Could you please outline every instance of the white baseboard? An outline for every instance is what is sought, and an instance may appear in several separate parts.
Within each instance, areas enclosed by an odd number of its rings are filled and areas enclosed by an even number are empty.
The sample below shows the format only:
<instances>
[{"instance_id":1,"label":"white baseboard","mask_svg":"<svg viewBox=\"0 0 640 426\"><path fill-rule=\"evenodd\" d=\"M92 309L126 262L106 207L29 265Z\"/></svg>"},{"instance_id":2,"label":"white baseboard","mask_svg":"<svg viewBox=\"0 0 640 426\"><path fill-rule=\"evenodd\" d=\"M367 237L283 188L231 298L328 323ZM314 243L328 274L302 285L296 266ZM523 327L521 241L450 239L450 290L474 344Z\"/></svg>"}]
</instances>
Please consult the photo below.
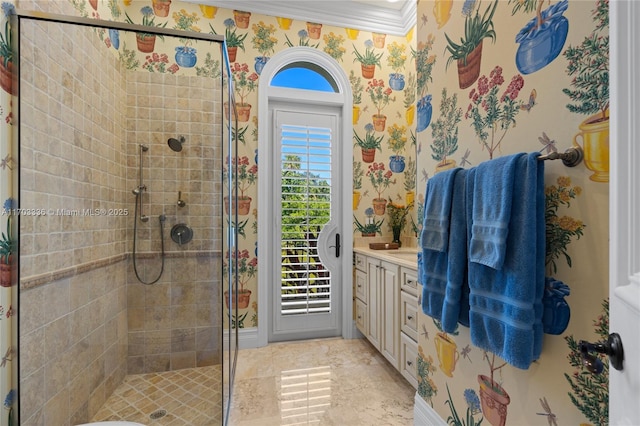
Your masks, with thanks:
<instances>
[{"instance_id":1,"label":"white baseboard","mask_svg":"<svg viewBox=\"0 0 640 426\"><path fill-rule=\"evenodd\" d=\"M258 330L255 326L251 328L246 328L238 329L238 349L246 349L255 348L259 347L258 342ZM223 338L224 340L224 348L228 347L229 343L229 330L225 329ZM235 332L235 330L232 331Z\"/></svg>"},{"instance_id":2,"label":"white baseboard","mask_svg":"<svg viewBox=\"0 0 640 426\"><path fill-rule=\"evenodd\" d=\"M447 424L438 414L417 392L414 399L414 426L447 426Z\"/></svg>"}]
</instances>

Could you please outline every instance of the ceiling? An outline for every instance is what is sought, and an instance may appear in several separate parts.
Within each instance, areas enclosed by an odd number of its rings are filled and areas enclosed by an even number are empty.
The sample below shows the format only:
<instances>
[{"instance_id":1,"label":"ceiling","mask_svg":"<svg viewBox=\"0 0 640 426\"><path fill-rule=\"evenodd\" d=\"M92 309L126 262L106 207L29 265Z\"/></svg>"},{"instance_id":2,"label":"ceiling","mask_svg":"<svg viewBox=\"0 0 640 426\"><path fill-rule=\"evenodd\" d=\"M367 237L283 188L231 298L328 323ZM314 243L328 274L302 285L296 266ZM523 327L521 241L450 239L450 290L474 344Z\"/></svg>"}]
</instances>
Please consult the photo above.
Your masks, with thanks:
<instances>
[{"instance_id":1,"label":"ceiling","mask_svg":"<svg viewBox=\"0 0 640 426\"><path fill-rule=\"evenodd\" d=\"M386 0L277 0L273 1L259 0L186 0L187 1L230 9L240 10L272 16L279 16L361 30L403 36L416 25L416 0L399 0L395 2L390 2Z\"/></svg>"}]
</instances>

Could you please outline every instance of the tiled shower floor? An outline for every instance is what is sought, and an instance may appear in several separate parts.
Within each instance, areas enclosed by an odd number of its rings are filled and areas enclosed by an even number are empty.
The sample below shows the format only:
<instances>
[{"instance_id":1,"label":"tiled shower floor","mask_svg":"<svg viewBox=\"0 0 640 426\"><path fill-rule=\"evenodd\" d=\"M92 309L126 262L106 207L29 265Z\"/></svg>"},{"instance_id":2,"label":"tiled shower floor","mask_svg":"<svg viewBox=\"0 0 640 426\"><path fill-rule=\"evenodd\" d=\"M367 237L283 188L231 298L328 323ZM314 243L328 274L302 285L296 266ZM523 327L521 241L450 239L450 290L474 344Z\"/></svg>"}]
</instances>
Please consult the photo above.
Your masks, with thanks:
<instances>
[{"instance_id":1,"label":"tiled shower floor","mask_svg":"<svg viewBox=\"0 0 640 426\"><path fill-rule=\"evenodd\" d=\"M132 375L126 377L123 382L112 394L91 421L124 420L142 423L146 425L190 425L197 426L221 424L221 365L186 369L167 372Z\"/></svg>"}]
</instances>

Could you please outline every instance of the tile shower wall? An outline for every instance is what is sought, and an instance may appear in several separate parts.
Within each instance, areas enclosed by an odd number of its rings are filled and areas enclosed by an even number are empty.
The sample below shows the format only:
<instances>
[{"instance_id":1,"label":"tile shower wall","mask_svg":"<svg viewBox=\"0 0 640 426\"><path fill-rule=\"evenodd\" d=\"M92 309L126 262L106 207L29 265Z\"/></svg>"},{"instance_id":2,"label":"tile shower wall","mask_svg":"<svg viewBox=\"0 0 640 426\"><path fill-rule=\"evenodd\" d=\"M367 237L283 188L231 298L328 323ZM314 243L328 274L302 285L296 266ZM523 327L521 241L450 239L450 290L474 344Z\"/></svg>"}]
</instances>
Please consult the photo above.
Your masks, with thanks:
<instances>
[{"instance_id":1,"label":"tile shower wall","mask_svg":"<svg viewBox=\"0 0 640 426\"><path fill-rule=\"evenodd\" d=\"M221 129L214 101L221 97L219 80L205 77L135 72L129 72L127 78L127 122L128 182L131 189L139 186L139 144L149 145L149 150L142 154L144 184L149 188L143 199L149 222L137 222L136 262L139 275L145 282L152 282L162 269L159 215L166 215L164 242L166 256L163 275L157 283L150 286L140 283L130 265L128 277L129 350L128 373L146 373L217 364L221 357L220 272L221 222ZM170 238L171 227L182 222L193 230L193 240L181 246ZM176 153L168 147L167 139L184 137L183 150ZM186 205L180 208L177 203L179 195ZM136 197L129 195L131 211ZM133 218L129 218L130 230L133 226Z\"/></svg>"},{"instance_id":2,"label":"tile shower wall","mask_svg":"<svg viewBox=\"0 0 640 426\"><path fill-rule=\"evenodd\" d=\"M221 216L220 197L221 166L221 154L211 147L220 141L208 135L221 135L223 130L212 123L220 90L213 78L176 77L169 81L141 72L126 71L116 55L109 54L99 31L90 30L85 34L70 28L38 23L27 29L22 55L21 109L22 131L20 208L46 209L46 216L21 217L20 348L21 424L76 424L90 420L127 373L128 362L134 370L156 365L158 370L215 364L220 360L220 328L219 287L219 257L221 224L211 218ZM151 189L145 214L156 218L161 213L166 214L165 241L168 251L164 274L154 291L136 281L130 260L134 198L130 192L138 183L138 143L151 144L150 156L145 158L145 182ZM160 245L158 230L141 228L142 274L157 273L156 258ZM68 1L22 2L24 10L40 10L72 16L78 14ZM181 247L169 240L170 227L185 221L194 231L194 241ZM185 135L185 150L176 154L167 147L166 139ZM114 209L127 215L87 214L84 210ZM129 356L128 341L132 342L144 357ZM177 191L181 191L187 207L177 208ZM136 316L143 303L155 304ZM148 90L135 91L138 83L146 84ZM137 346L141 334L146 345ZM166 106L158 97L168 97ZM133 313L127 315L127 302Z\"/></svg>"},{"instance_id":3,"label":"tile shower wall","mask_svg":"<svg viewBox=\"0 0 640 426\"><path fill-rule=\"evenodd\" d=\"M21 54L21 100L20 207L26 209L45 209L46 216L20 216L20 364L21 424L76 424L89 420L126 375L127 332L126 313L126 216L82 214L83 209L119 209L124 207L125 177L124 79L116 57L99 53L101 46L93 30L42 22L24 21Z\"/></svg>"}]
</instances>

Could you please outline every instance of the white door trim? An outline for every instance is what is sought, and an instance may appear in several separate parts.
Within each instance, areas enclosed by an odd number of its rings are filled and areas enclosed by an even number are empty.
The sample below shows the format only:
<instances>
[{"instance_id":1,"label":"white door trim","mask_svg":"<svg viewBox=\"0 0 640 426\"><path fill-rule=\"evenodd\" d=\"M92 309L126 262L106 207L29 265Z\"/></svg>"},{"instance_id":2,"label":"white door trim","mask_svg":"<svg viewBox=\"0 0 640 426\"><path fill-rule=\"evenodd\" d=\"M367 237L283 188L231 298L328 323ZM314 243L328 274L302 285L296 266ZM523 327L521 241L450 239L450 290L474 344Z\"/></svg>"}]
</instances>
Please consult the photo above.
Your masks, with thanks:
<instances>
[{"instance_id":1,"label":"white door trim","mask_svg":"<svg viewBox=\"0 0 640 426\"><path fill-rule=\"evenodd\" d=\"M329 103L339 101L342 106L340 137L341 144L340 151L344 159L353 159L352 126L352 92L348 77L338 62L323 51L311 47L299 46L287 49L276 54L267 62L261 73L258 91L258 153L259 157L258 172L258 258L268 250L271 233L267 215L259 213L272 211L272 201L268 195L272 187L272 177L265 173L259 165L272 164L272 137L270 133L269 106L270 99L281 99L287 89L271 87L270 82L277 72L286 65L298 62L307 62L316 64L325 69L337 84L339 98L336 100L336 94L330 94ZM338 201L342 206L342 221L344 228L342 238L343 268L341 280L342 285L342 337L352 338L354 329L352 307L352 273L350 260L353 254L353 232L349 226L352 222L352 190L353 172L349 161L345 161L343 169L343 184L342 199ZM259 259L258 270L258 346L265 346L268 342L269 301L268 284L272 266L266 262L261 264Z\"/></svg>"},{"instance_id":2,"label":"white door trim","mask_svg":"<svg viewBox=\"0 0 640 426\"><path fill-rule=\"evenodd\" d=\"M640 221L637 216L640 211L640 175L638 168L640 161L640 149L638 145L640 134L640 124L638 119L640 88L637 72L640 66L640 44L638 40L640 33L636 23L640 17L640 5L635 1L610 1L610 118L610 272L609 276L610 318L610 332L620 333L625 355L622 372L609 368L609 424L634 424L640 417L640 407L637 402L640 395L640 368L637 359L640 348L640 329L638 325L640 318Z\"/></svg>"}]
</instances>

